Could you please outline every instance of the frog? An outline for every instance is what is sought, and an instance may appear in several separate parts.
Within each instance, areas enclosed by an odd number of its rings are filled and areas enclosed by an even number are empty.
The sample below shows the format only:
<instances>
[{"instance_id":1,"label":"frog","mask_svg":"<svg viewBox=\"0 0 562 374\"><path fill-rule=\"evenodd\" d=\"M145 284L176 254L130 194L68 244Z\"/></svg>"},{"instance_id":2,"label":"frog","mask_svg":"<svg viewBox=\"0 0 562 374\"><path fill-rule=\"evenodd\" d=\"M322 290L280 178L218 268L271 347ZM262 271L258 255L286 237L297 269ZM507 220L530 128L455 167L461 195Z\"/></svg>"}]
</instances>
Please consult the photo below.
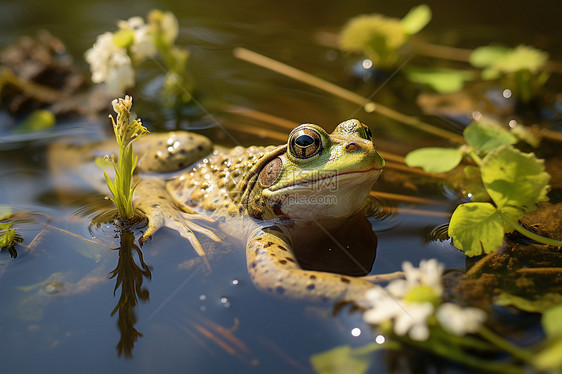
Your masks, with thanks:
<instances>
[{"instance_id":1,"label":"frog","mask_svg":"<svg viewBox=\"0 0 562 374\"><path fill-rule=\"evenodd\" d=\"M135 143L135 152L139 154L137 184L134 201L136 209L148 218L148 226L139 241L145 242L164 226L172 229L188 240L199 255L204 258L206 254L198 238L202 236L215 241L222 240L204 223L217 222L219 231L245 242L247 269L252 282L257 289L282 298L315 302L353 302L359 305L365 302L364 293L374 285L370 278L318 270L302 264L295 252L297 238L305 238L304 247L314 246L314 232L326 232L347 225L356 226L355 216L364 216L362 209L373 186L384 169L385 161L377 151L370 128L355 118L339 123L331 134L316 124L305 123L293 129L289 134L286 143L278 146L258 146L226 148L214 146L208 138L195 133L179 131L146 135ZM370 270L364 269L363 276Z\"/></svg>"}]
</instances>

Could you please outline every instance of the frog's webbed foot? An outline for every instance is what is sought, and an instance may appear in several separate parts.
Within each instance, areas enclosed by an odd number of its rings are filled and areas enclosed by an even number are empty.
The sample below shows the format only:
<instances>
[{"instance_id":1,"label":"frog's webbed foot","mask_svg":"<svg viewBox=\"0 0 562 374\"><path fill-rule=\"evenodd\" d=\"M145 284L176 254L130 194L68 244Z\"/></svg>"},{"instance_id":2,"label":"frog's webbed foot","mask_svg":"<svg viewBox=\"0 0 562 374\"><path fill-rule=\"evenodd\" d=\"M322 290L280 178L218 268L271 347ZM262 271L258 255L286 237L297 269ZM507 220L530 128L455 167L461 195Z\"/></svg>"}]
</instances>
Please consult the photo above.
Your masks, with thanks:
<instances>
[{"instance_id":1,"label":"frog's webbed foot","mask_svg":"<svg viewBox=\"0 0 562 374\"><path fill-rule=\"evenodd\" d=\"M248 271L255 286L262 290L284 298L314 301L352 302L361 307L370 306L365 297L366 291L376 286L367 277L355 277L332 273L301 269L289 245L278 231L267 229L258 230L248 241L246 251Z\"/></svg>"},{"instance_id":2,"label":"frog's webbed foot","mask_svg":"<svg viewBox=\"0 0 562 374\"><path fill-rule=\"evenodd\" d=\"M205 256L205 253L201 245L194 232L199 233L219 243L220 239L212 231L197 224L192 220L203 220L207 222L215 222L210 218L195 212L186 206L182 206L178 207L172 200L165 189L163 180L148 178L140 181L135 193L137 197L135 206L145 214L149 221L147 229L139 241L144 242L162 227L167 227L176 231L190 242L199 256Z\"/></svg>"}]
</instances>

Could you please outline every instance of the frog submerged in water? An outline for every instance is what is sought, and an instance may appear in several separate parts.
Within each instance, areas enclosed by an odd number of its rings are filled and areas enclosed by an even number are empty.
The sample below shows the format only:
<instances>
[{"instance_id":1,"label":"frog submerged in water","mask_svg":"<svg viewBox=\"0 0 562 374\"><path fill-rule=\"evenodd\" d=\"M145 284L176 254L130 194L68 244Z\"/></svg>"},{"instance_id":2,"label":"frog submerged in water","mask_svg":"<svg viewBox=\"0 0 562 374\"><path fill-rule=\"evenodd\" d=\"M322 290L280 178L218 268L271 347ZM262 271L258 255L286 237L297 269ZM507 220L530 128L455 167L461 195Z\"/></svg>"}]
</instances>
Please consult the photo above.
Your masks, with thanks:
<instances>
[{"instance_id":1,"label":"frog submerged in water","mask_svg":"<svg viewBox=\"0 0 562 374\"><path fill-rule=\"evenodd\" d=\"M193 231L215 240L220 240L212 231L195 223L199 219L218 220L220 230L234 237L246 239L246 259L250 277L257 288L291 299L350 301L359 302L367 289L373 286L367 279L309 269L299 261L295 253L296 247L310 247L315 245L315 232L327 232L345 225L353 228L370 191L383 169L385 160L376 152L369 127L356 120L342 121L330 135L318 125L304 124L296 127L289 135L287 144L277 147L238 147L228 150L212 150L210 140L199 135L182 132L149 135L139 140L135 149L140 156L138 168L142 175L135 194L135 206L149 218L148 227L141 240L145 240L163 226L174 229L190 241L200 256L205 254ZM198 163L171 179L149 176L153 172L169 172L185 168L199 158ZM375 242L371 257L374 262Z\"/></svg>"}]
</instances>

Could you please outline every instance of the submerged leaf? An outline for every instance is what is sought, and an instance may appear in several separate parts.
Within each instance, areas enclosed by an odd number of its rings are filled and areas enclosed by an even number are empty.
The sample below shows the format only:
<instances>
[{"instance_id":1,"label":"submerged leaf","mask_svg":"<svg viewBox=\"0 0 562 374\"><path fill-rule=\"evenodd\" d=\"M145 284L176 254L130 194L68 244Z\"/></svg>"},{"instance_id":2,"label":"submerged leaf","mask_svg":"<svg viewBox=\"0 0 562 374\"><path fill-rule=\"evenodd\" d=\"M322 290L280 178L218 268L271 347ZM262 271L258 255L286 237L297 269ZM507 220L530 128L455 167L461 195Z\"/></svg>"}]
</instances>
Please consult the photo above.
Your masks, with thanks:
<instances>
[{"instance_id":1,"label":"submerged leaf","mask_svg":"<svg viewBox=\"0 0 562 374\"><path fill-rule=\"evenodd\" d=\"M510 48L503 46L485 46L474 49L470 55L469 60L474 67L483 68L487 67L495 63L506 55L512 50Z\"/></svg>"},{"instance_id":2,"label":"submerged leaf","mask_svg":"<svg viewBox=\"0 0 562 374\"><path fill-rule=\"evenodd\" d=\"M546 310L542 317L542 325L548 337L551 338L550 343L547 345L534 356L533 361L534 368L537 370L544 371L558 369L562 366L562 303Z\"/></svg>"},{"instance_id":3,"label":"submerged leaf","mask_svg":"<svg viewBox=\"0 0 562 374\"><path fill-rule=\"evenodd\" d=\"M550 308L545 311L542 317L542 324L545 331L548 336L561 335L562 337L562 302L561 304L554 306ZM558 296L562 297L562 296L558 295Z\"/></svg>"},{"instance_id":4,"label":"submerged leaf","mask_svg":"<svg viewBox=\"0 0 562 374\"><path fill-rule=\"evenodd\" d=\"M432 16L431 10L429 6L425 4L421 4L413 8L402 18L401 23L404 30L407 34L412 35L417 33L423 29L431 20Z\"/></svg>"},{"instance_id":5,"label":"submerged leaf","mask_svg":"<svg viewBox=\"0 0 562 374\"><path fill-rule=\"evenodd\" d=\"M515 144L517 142L517 138L508 131L504 129L497 124L489 121L483 122L474 122L464 129L464 136L468 144L475 148L476 151L480 153L487 153L503 145Z\"/></svg>"},{"instance_id":6,"label":"submerged leaf","mask_svg":"<svg viewBox=\"0 0 562 374\"><path fill-rule=\"evenodd\" d=\"M551 176L544 170L544 161L538 159L532 154L525 154L510 146L503 146L491 152L483 159L481 167L482 180L488 193L499 209L506 208L519 208L523 214L534 211L538 202L549 200L547 194L549 190L548 182Z\"/></svg>"},{"instance_id":7,"label":"submerged leaf","mask_svg":"<svg viewBox=\"0 0 562 374\"><path fill-rule=\"evenodd\" d=\"M355 350L348 345L344 345L332 349L312 356L310 359L312 365L316 373L323 374L335 374L340 373L361 374L367 372L371 364L371 355L367 354L356 354Z\"/></svg>"},{"instance_id":8,"label":"submerged leaf","mask_svg":"<svg viewBox=\"0 0 562 374\"><path fill-rule=\"evenodd\" d=\"M541 295L537 300L531 300L515 295L506 292L502 292L495 301L495 305L508 306L513 306L523 311L541 313L555 305L562 304L562 295L555 293L548 293ZM560 315L558 320L562 322ZM543 326L544 324L544 316L543 318Z\"/></svg>"},{"instance_id":9,"label":"submerged leaf","mask_svg":"<svg viewBox=\"0 0 562 374\"><path fill-rule=\"evenodd\" d=\"M492 253L502 246L504 234L504 222L497 210L491 203L467 203L458 206L452 215L449 226L449 235L452 239L455 246L459 249L464 251L467 256L476 256L485 253Z\"/></svg>"},{"instance_id":10,"label":"submerged leaf","mask_svg":"<svg viewBox=\"0 0 562 374\"><path fill-rule=\"evenodd\" d=\"M463 154L460 149L448 148L429 147L427 148L423 148L417 149L407 154L405 160L406 164L410 167L420 167L425 171L431 173L443 173L451 170L458 166L462 159Z\"/></svg>"},{"instance_id":11,"label":"submerged leaf","mask_svg":"<svg viewBox=\"0 0 562 374\"><path fill-rule=\"evenodd\" d=\"M13 132L17 134L35 132L49 129L55 125L56 121L55 117L53 113L47 110L36 110L29 115Z\"/></svg>"}]
</instances>

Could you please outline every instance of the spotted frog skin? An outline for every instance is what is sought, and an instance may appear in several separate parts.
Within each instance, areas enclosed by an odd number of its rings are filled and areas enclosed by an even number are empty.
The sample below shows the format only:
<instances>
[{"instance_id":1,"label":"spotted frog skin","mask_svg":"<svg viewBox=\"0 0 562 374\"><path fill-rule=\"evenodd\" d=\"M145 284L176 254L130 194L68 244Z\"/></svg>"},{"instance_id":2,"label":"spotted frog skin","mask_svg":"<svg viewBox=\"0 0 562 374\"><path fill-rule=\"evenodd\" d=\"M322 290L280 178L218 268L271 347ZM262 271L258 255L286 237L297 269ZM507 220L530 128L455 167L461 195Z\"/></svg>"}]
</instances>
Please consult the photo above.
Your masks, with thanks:
<instances>
[{"instance_id":1,"label":"spotted frog skin","mask_svg":"<svg viewBox=\"0 0 562 374\"><path fill-rule=\"evenodd\" d=\"M304 124L297 127L289 134L287 144L278 146L220 149L213 150L209 140L199 135L183 132L149 135L135 143L135 151L141 155L138 166L141 178L135 194L135 206L149 218L149 225L141 240L145 240L163 226L172 228L188 239L200 255L206 255L195 234L219 240L212 231L197 224L197 220L218 221L220 230L246 242L247 267L251 278L257 288L286 298L322 301L361 301L366 290L373 286L367 279L301 268L293 250L291 231L311 233L336 227L361 210L370 191L383 169L384 161L376 151L369 128L357 120L352 119L339 124L331 134L315 124ZM191 165L189 168L168 180L148 174L157 171L168 172Z\"/></svg>"}]
</instances>

